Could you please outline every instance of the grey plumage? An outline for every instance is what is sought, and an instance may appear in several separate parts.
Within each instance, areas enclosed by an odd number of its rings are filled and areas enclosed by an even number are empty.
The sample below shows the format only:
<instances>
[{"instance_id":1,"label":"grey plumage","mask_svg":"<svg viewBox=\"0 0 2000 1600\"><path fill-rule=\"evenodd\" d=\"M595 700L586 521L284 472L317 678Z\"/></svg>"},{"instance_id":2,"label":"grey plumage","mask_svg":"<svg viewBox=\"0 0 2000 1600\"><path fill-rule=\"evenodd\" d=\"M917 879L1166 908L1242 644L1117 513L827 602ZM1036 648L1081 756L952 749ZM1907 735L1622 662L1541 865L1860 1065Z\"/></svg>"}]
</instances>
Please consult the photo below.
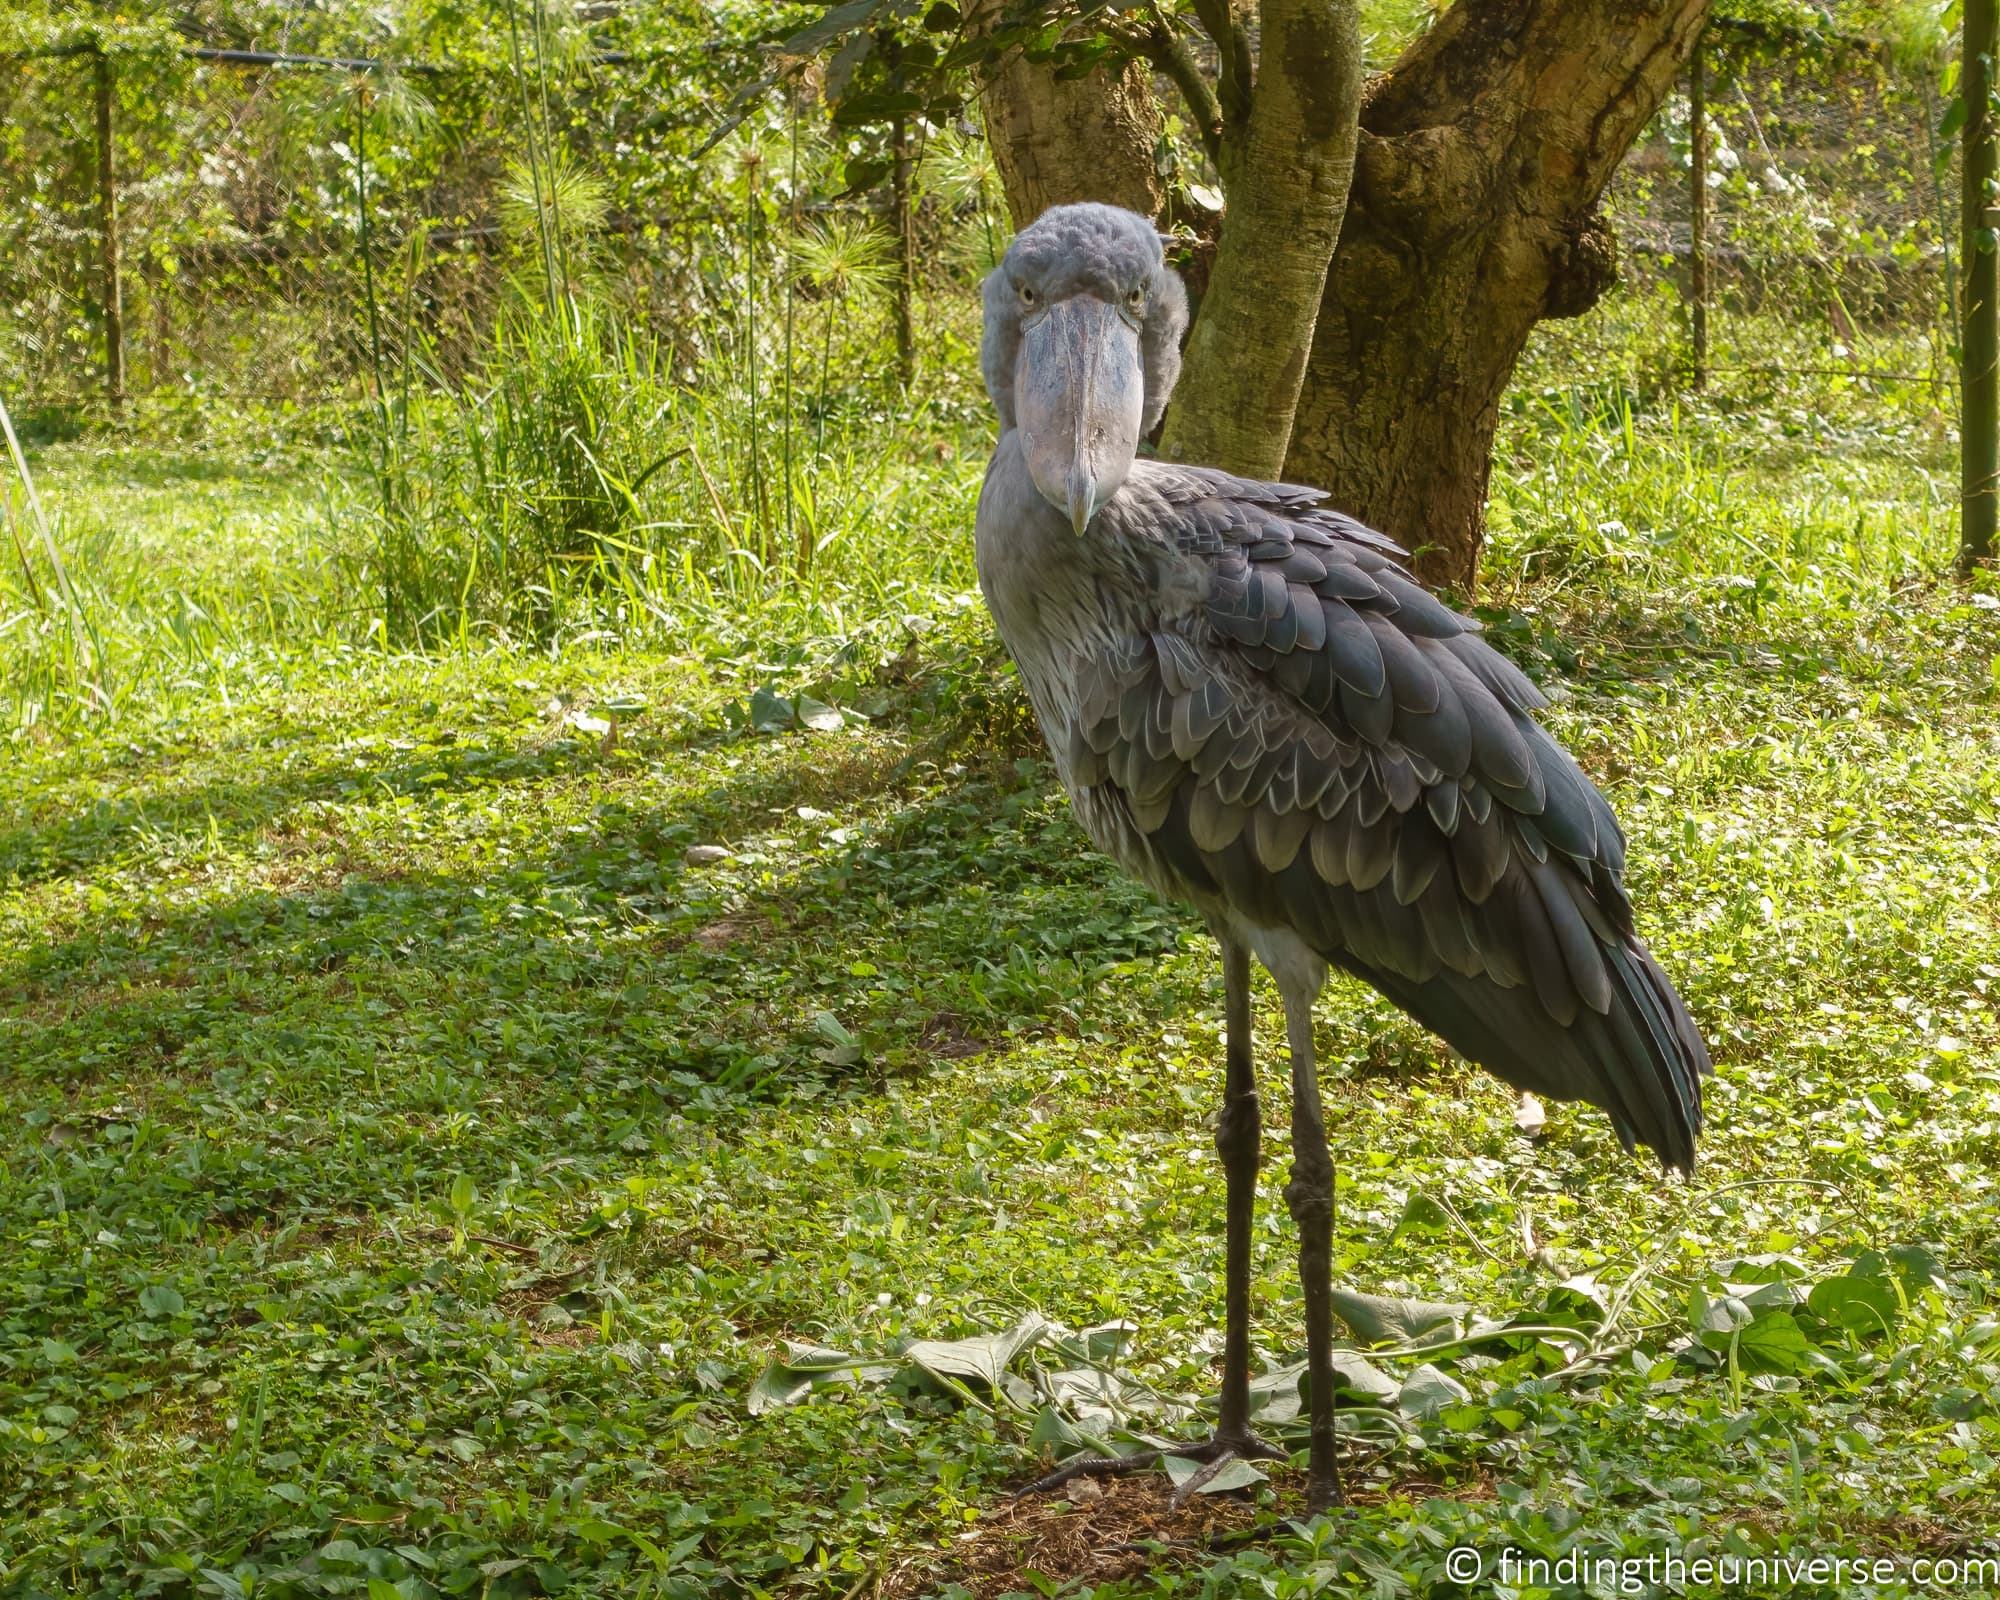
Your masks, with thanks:
<instances>
[{"instance_id":1,"label":"grey plumage","mask_svg":"<svg viewBox=\"0 0 2000 1600\"><path fill-rule=\"evenodd\" d=\"M1214 469L1090 453L1092 402L1032 367L1020 328L1082 343L1081 321L1057 323L1066 304L1089 304L1096 355L1122 341L1144 372L1144 418L1157 419L1172 385L1184 302L1149 227L1108 207L1065 207L1024 233L986 286L985 374L1004 424L978 507L977 550L982 590L1021 673L1079 820L1097 845L1161 893L1199 908L1225 945L1253 950L1278 978L1309 1084L1310 1003L1330 963L1368 982L1464 1054L1527 1092L1601 1107L1626 1145L1645 1142L1671 1167L1692 1166L1708 1055L1678 996L1636 935L1622 880L1625 841L1604 799L1532 717L1544 697L1463 618L1415 584L1395 543L1327 506L1316 489L1246 480ZM1143 301L1135 343L1101 311L1115 305L1128 326Z\"/></svg>"}]
</instances>

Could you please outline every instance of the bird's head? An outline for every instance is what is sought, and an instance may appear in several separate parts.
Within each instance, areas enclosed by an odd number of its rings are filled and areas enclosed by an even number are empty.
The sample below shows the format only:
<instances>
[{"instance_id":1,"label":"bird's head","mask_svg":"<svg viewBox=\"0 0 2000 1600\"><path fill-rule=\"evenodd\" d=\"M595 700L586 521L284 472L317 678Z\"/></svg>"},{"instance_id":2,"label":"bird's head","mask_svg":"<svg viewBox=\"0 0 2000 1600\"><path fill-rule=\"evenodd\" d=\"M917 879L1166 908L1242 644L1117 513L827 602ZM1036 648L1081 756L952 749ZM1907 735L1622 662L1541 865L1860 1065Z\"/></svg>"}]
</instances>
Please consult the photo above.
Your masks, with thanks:
<instances>
[{"instance_id":1,"label":"bird's head","mask_svg":"<svg viewBox=\"0 0 2000 1600\"><path fill-rule=\"evenodd\" d=\"M1118 207L1087 203L1053 207L1017 236L985 283L982 364L986 385L1005 430L1019 428L1025 460L1039 492L1066 515L1079 535L1125 480L1141 438L1162 416L1179 371L1187 304L1182 282L1164 262L1161 239L1148 219Z\"/></svg>"}]
</instances>

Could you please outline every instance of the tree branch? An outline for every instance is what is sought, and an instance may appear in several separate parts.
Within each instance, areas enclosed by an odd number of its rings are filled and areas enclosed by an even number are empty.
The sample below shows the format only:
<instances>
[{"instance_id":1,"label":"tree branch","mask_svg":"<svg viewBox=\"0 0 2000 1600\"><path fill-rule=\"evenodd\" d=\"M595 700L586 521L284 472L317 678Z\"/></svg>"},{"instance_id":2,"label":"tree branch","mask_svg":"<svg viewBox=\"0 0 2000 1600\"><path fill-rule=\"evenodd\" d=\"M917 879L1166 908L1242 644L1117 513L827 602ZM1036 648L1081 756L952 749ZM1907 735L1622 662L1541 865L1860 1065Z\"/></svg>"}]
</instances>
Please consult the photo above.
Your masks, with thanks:
<instances>
[{"instance_id":1,"label":"tree branch","mask_svg":"<svg viewBox=\"0 0 2000 1600\"><path fill-rule=\"evenodd\" d=\"M1252 92L1253 65L1248 33L1237 16L1233 0L1193 0L1197 20L1216 45L1220 63L1217 97L1222 118L1226 126L1240 127L1248 119Z\"/></svg>"},{"instance_id":2,"label":"tree branch","mask_svg":"<svg viewBox=\"0 0 2000 1600\"><path fill-rule=\"evenodd\" d=\"M1188 110L1204 150L1211 162L1220 166L1223 128L1222 112L1218 99L1186 40L1154 6L1151 24L1142 31L1114 33L1118 42L1142 56L1176 86Z\"/></svg>"}]
</instances>

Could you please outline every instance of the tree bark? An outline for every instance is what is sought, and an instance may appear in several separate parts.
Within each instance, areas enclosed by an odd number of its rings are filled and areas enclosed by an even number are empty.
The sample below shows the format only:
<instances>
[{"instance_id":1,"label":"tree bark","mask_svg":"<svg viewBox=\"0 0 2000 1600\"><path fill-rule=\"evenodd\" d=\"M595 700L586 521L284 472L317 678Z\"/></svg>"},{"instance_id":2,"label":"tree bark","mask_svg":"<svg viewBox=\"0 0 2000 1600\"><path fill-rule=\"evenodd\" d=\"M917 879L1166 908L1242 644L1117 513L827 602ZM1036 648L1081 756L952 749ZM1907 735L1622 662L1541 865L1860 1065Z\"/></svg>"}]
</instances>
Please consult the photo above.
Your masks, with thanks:
<instances>
[{"instance_id":1,"label":"tree bark","mask_svg":"<svg viewBox=\"0 0 2000 1600\"><path fill-rule=\"evenodd\" d=\"M1351 0L1263 0L1255 91L1237 82L1227 46L1241 37L1233 13L1221 10L1225 63L1221 79L1219 157L1227 200L1227 222L1187 346L1179 399L1168 416L1163 453L1264 479L1280 476L1353 171L1361 90L1361 53L1357 13Z\"/></svg>"},{"instance_id":2,"label":"tree bark","mask_svg":"<svg viewBox=\"0 0 2000 1600\"><path fill-rule=\"evenodd\" d=\"M1530 332L1541 318L1581 315L1615 279L1615 243L1595 208L1608 180L1682 69L1708 13L1708 0L1457 0L1367 96L1352 192L1328 280L1286 463L1287 477L1328 488L1344 508L1413 548L1422 575L1467 591L1475 579L1499 400Z\"/></svg>"},{"instance_id":3,"label":"tree bark","mask_svg":"<svg viewBox=\"0 0 2000 1600\"><path fill-rule=\"evenodd\" d=\"M1029 60L1018 48L1006 52L985 77L979 99L1014 227L1024 228L1051 205L1093 200L1119 205L1148 216L1158 216L1165 195L1154 157L1163 124L1143 66L1135 61L1118 70L1102 67L1079 79L1059 80L1046 63ZM988 0L974 20L999 16L1007 0Z\"/></svg>"}]
</instances>

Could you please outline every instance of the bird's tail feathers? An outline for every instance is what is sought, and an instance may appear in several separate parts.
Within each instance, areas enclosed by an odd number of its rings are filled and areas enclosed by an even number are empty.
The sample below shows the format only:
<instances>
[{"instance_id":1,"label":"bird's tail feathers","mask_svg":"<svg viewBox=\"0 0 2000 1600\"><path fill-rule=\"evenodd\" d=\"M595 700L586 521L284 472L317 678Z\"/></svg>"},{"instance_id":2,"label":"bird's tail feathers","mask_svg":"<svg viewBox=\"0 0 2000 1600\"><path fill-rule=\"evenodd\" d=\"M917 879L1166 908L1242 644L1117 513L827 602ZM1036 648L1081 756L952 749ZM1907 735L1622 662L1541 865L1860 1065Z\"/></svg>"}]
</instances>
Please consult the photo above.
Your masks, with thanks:
<instances>
[{"instance_id":1,"label":"bird's tail feathers","mask_svg":"<svg viewBox=\"0 0 2000 1600\"><path fill-rule=\"evenodd\" d=\"M1643 1142L1669 1167L1691 1172L1702 1119L1701 1079L1712 1071L1708 1050L1670 982L1640 940L1630 938L1603 951L1613 982L1610 1008L1604 1014L1585 1008L1567 1028L1552 1022L1529 984L1504 987L1488 976L1468 977L1447 969L1422 982L1348 960L1340 963L1466 1055L1515 1087L1548 1099L1588 1101L1606 1112L1626 1149Z\"/></svg>"}]
</instances>

